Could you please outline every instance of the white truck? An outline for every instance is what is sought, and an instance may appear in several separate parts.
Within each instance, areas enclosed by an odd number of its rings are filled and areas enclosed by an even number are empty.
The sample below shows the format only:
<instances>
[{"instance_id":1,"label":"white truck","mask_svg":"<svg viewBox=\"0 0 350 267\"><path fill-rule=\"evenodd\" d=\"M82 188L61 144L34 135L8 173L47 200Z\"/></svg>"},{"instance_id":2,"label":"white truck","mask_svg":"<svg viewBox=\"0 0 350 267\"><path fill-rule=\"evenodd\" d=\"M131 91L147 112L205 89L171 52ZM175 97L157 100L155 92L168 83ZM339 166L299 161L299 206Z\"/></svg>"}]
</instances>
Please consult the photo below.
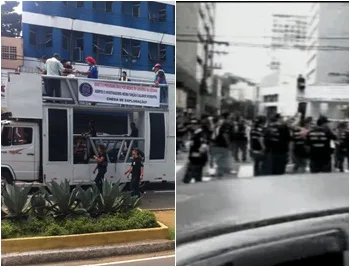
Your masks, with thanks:
<instances>
[{"instance_id":1,"label":"white truck","mask_svg":"<svg viewBox=\"0 0 350 267\"><path fill-rule=\"evenodd\" d=\"M174 84L168 84L169 104L163 105L159 103L159 88L150 82L122 82L118 81L47 76L42 77L37 74L21 73L17 75L11 75L7 86L6 97L9 114L2 122L1 155L1 171L2 179L11 182L25 182L36 183L44 185L52 180L61 181L65 179L70 180L71 184L93 184L96 175L92 174L97 162L92 158L97 152L97 146L103 143L107 148L108 167L105 178L114 181L128 182L124 174L131 162L131 149L137 147L144 153L144 182L175 182L175 109ZM59 79L61 86L61 97L56 97L43 96L43 79ZM98 133L96 137L82 134L89 131L88 123L93 120ZM138 131L138 137L130 137L130 126L133 121Z\"/></svg>"}]
</instances>

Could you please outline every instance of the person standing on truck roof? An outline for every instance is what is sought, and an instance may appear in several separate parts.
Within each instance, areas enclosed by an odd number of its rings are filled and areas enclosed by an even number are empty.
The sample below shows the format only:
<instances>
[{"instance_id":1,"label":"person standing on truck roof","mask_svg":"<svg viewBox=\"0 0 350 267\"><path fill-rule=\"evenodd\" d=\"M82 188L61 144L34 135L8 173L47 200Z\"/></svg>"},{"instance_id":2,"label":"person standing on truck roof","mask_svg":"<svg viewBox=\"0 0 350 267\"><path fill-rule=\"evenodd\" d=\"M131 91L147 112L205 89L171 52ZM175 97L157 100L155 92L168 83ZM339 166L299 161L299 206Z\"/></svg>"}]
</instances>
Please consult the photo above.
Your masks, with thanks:
<instances>
[{"instance_id":1,"label":"person standing on truck roof","mask_svg":"<svg viewBox=\"0 0 350 267\"><path fill-rule=\"evenodd\" d=\"M122 75L119 79L119 81L131 81L129 80L131 79L127 78L127 74L125 70L124 72L123 70Z\"/></svg>"},{"instance_id":2,"label":"person standing on truck roof","mask_svg":"<svg viewBox=\"0 0 350 267\"><path fill-rule=\"evenodd\" d=\"M87 78L96 79L98 79L98 71L97 64L94 58L90 56L88 57L87 57L85 61L89 66L89 70L86 72L82 72L78 71L76 72L83 75L87 75Z\"/></svg>"},{"instance_id":3,"label":"person standing on truck roof","mask_svg":"<svg viewBox=\"0 0 350 267\"><path fill-rule=\"evenodd\" d=\"M42 64L43 68L42 68L38 66L37 67L37 68L39 71L41 75L46 75L46 69L45 65L47 60L47 57L46 56L42 56L40 59L40 61ZM45 92L44 94L46 97L47 93L47 80L45 79L43 79L44 90Z\"/></svg>"},{"instance_id":4,"label":"person standing on truck roof","mask_svg":"<svg viewBox=\"0 0 350 267\"><path fill-rule=\"evenodd\" d=\"M47 59L45 65L45 70L47 75L50 76L60 76L60 72L61 73L65 71L71 71L69 70L64 68L64 67L60 61L60 55L57 53L55 53L52 58ZM49 97L53 97L53 96L57 97L61 97L60 84L61 86L60 79L48 79L47 82L47 94Z\"/></svg>"},{"instance_id":5,"label":"person standing on truck roof","mask_svg":"<svg viewBox=\"0 0 350 267\"><path fill-rule=\"evenodd\" d=\"M43 56L40 58L40 62L43 64L43 68L42 68L38 66L37 67L37 68L41 74L46 74L45 63L46 65L47 57L45 56Z\"/></svg>"},{"instance_id":6,"label":"person standing on truck roof","mask_svg":"<svg viewBox=\"0 0 350 267\"><path fill-rule=\"evenodd\" d=\"M168 102L168 88L164 70L162 68L161 64L157 63L152 69L154 71L155 75L155 85L157 86L162 85L160 88L160 103L163 104L167 104Z\"/></svg>"},{"instance_id":7,"label":"person standing on truck roof","mask_svg":"<svg viewBox=\"0 0 350 267\"><path fill-rule=\"evenodd\" d=\"M96 185L99 189L102 194L102 185L104 180L104 176L107 171L107 168L108 164L106 150L105 146L101 144L101 145L98 146L98 153L97 157L96 154L94 157L97 162L97 165L93 172L95 175L96 170L98 170L97 177L96 175L95 181Z\"/></svg>"},{"instance_id":8,"label":"person standing on truck roof","mask_svg":"<svg viewBox=\"0 0 350 267\"><path fill-rule=\"evenodd\" d=\"M133 160L130 167L129 168L125 173L129 179L129 175L131 174L130 188L132 196L136 196L140 198L141 196L140 187L140 183L143 179L143 167L144 167L142 159L139 155L139 151L135 148L132 153L133 159Z\"/></svg>"}]
</instances>

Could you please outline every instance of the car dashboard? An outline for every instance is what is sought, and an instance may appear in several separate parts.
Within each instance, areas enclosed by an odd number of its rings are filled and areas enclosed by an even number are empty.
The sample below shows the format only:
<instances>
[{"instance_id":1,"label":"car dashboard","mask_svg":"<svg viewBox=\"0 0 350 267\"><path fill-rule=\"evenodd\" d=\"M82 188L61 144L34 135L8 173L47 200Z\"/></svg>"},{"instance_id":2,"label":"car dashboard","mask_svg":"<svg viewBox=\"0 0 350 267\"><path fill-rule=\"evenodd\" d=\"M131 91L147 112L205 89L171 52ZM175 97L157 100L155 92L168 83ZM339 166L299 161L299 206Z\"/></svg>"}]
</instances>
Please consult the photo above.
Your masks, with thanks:
<instances>
[{"instance_id":1,"label":"car dashboard","mask_svg":"<svg viewBox=\"0 0 350 267\"><path fill-rule=\"evenodd\" d=\"M349 218L347 209L340 209L330 215L317 216L306 219L300 219L267 225L239 231L235 231L197 240L192 242L187 241L178 245L176 249L176 256L177 266L279 266L349 266L348 241Z\"/></svg>"}]
</instances>

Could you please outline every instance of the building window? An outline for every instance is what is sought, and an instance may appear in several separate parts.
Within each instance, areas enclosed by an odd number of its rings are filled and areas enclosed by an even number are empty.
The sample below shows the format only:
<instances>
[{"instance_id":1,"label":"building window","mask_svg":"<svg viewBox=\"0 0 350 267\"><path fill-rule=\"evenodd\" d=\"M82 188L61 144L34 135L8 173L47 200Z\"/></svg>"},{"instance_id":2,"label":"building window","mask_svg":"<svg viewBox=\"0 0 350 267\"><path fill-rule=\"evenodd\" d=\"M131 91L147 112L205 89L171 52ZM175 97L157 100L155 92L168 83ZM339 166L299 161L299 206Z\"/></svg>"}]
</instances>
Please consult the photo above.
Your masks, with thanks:
<instances>
[{"instance_id":1,"label":"building window","mask_svg":"<svg viewBox=\"0 0 350 267\"><path fill-rule=\"evenodd\" d=\"M140 4L134 4L132 7L132 17L140 17Z\"/></svg>"},{"instance_id":2,"label":"building window","mask_svg":"<svg viewBox=\"0 0 350 267\"><path fill-rule=\"evenodd\" d=\"M165 61L166 59L166 45L162 44L153 43L149 43L149 49L148 53L149 55L149 59L152 61Z\"/></svg>"},{"instance_id":3,"label":"building window","mask_svg":"<svg viewBox=\"0 0 350 267\"><path fill-rule=\"evenodd\" d=\"M165 22L166 20L166 5L161 3L153 2L149 2L148 9L149 16L149 20L151 20L151 22Z\"/></svg>"},{"instance_id":4,"label":"building window","mask_svg":"<svg viewBox=\"0 0 350 267\"><path fill-rule=\"evenodd\" d=\"M93 9L96 9L97 7L97 2L95 1L93 1Z\"/></svg>"},{"instance_id":5,"label":"building window","mask_svg":"<svg viewBox=\"0 0 350 267\"><path fill-rule=\"evenodd\" d=\"M84 6L84 1L78 1L76 2L77 8L83 8Z\"/></svg>"},{"instance_id":6,"label":"building window","mask_svg":"<svg viewBox=\"0 0 350 267\"><path fill-rule=\"evenodd\" d=\"M278 102L278 94L273 94L275 95L266 95L263 97L263 101L267 103L276 102Z\"/></svg>"},{"instance_id":7,"label":"building window","mask_svg":"<svg viewBox=\"0 0 350 267\"><path fill-rule=\"evenodd\" d=\"M2 59L5 60L17 60L17 47L13 46L2 46Z\"/></svg>"},{"instance_id":8,"label":"building window","mask_svg":"<svg viewBox=\"0 0 350 267\"><path fill-rule=\"evenodd\" d=\"M137 59L140 58L141 54L141 41L138 40L128 39L123 38L122 41L122 48L121 54L122 52L122 57L129 58Z\"/></svg>"},{"instance_id":9,"label":"building window","mask_svg":"<svg viewBox=\"0 0 350 267\"><path fill-rule=\"evenodd\" d=\"M31 45L36 45L37 43L37 37L36 32L35 30L31 28L30 30L30 34L29 39L30 39L29 41Z\"/></svg>"},{"instance_id":10,"label":"building window","mask_svg":"<svg viewBox=\"0 0 350 267\"><path fill-rule=\"evenodd\" d=\"M113 56L114 46L113 37L111 36L100 35L94 34L93 37L93 52L98 54L111 56L112 54Z\"/></svg>"},{"instance_id":11,"label":"building window","mask_svg":"<svg viewBox=\"0 0 350 267\"><path fill-rule=\"evenodd\" d=\"M62 31L62 45L61 43L63 50L68 50L68 33Z\"/></svg>"},{"instance_id":12,"label":"building window","mask_svg":"<svg viewBox=\"0 0 350 267\"><path fill-rule=\"evenodd\" d=\"M138 1L129 1L131 2L124 1L126 2L122 2L122 11L123 15L126 15L134 17L140 17L140 2Z\"/></svg>"},{"instance_id":13,"label":"building window","mask_svg":"<svg viewBox=\"0 0 350 267\"><path fill-rule=\"evenodd\" d=\"M105 12L107 13L111 13L112 11L112 6L113 2L111 1L106 1L105 4Z\"/></svg>"},{"instance_id":14,"label":"building window","mask_svg":"<svg viewBox=\"0 0 350 267\"><path fill-rule=\"evenodd\" d=\"M53 39L52 28L48 33L47 31L45 38L46 38L45 41L45 47L52 47L53 43Z\"/></svg>"}]
</instances>

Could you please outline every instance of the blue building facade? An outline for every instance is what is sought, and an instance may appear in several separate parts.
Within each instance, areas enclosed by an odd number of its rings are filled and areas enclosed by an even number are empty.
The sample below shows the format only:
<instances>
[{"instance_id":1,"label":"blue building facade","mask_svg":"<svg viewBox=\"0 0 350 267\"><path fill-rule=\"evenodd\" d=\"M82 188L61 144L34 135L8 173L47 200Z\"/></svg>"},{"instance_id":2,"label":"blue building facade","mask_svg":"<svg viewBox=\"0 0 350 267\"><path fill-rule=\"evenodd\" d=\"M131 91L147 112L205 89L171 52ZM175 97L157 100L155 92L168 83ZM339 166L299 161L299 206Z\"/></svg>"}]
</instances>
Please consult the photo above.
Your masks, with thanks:
<instances>
[{"instance_id":1,"label":"blue building facade","mask_svg":"<svg viewBox=\"0 0 350 267\"><path fill-rule=\"evenodd\" d=\"M136 1L131 2L99 1L23 1L23 22L22 29L24 52L24 57L39 58L44 55L50 56L54 53L60 53L61 57L76 62L84 62L87 56L93 56L100 66L111 67L143 71L150 71L155 63L160 62L167 73L175 73L175 5L160 2Z\"/></svg>"}]
</instances>

